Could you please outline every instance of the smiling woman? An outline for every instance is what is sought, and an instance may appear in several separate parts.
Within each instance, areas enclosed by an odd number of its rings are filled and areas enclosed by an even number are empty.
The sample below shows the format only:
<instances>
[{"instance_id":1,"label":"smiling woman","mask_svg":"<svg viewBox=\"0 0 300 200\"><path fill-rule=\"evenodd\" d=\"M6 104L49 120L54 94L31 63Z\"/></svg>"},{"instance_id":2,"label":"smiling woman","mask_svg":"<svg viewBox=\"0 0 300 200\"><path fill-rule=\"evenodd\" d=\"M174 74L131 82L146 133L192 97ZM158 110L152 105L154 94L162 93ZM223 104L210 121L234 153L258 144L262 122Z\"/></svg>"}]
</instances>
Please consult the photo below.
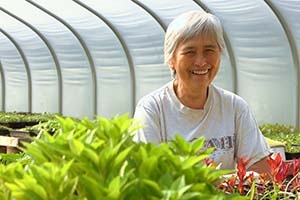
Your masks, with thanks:
<instances>
[{"instance_id":1,"label":"smiling woman","mask_svg":"<svg viewBox=\"0 0 300 200\"><path fill-rule=\"evenodd\" d=\"M214 147L215 149L211 157L215 163L220 165L224 169L235 169L237 160L242 159L250 160L246 167L257 172L270 174L270 169L266 161L271 152L270 148L266 142L258 127L250 109L246 101L239 96L233 93L218 87L212 83L218 72L224 43L221 24L217 17L209 13L197 11L190 11L179 16L172 22L166 32L165 41L165 61L168 63L174 79L162 87L143 97L139 102L136 108L134 117L141 120L143 128L138 131L134 139L143 142L153 142L156 144L169 141L174 139L176 134L181 135L186 141L192 141L200 137L206 138L206 142L205 147Z\"/></svg>"}]
</instances>

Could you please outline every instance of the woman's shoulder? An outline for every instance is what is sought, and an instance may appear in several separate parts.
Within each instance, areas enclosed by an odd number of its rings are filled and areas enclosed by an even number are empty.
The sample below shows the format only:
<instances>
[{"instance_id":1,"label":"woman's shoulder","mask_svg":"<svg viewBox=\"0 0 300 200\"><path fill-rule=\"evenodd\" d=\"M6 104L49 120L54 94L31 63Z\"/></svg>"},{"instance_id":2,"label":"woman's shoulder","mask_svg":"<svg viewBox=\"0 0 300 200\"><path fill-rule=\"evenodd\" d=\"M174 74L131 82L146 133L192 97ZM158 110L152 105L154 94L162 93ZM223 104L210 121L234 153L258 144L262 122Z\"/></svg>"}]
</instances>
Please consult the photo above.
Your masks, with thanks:
<instances>
[{"instance_id":1,"label":"woman's shoulder","mask_svg":"<svg viewBox=\"0 0 300 200\"><path fill-rule=\"evenodd\" d=\"M247 106L248 104L244 98L233 92L215 85L212 85L212 91L215 97L220 99L223 102L225 102L233 104L237 106Z\"/></svg>"},{"instance_id":2,"label":"woman's shoulder","mask_svg":"<svg viewBox=\"0 0 300 200\"><path fill-rule=\"evenodd\" d=\"M152 106L157 104L161 101L163 100L167 93L171 92L169 91L172 86L172 81L171 81L165 84L161 87L145 95L139 100L137 105L140 106L145 106L147 107L152 105Z\"/></svg>"}]
</instances>

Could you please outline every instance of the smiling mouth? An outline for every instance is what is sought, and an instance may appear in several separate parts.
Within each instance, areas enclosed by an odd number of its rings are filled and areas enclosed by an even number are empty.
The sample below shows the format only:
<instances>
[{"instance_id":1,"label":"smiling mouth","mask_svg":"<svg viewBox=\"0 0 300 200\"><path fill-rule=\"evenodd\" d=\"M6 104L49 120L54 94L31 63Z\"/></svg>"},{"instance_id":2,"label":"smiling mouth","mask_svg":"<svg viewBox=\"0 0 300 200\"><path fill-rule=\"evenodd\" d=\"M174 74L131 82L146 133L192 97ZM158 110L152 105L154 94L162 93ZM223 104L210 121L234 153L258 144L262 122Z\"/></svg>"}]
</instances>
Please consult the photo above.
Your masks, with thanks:
<instances>
[{"instance_id":1,"label":"smiling mouth","mask_svg":"<svg viewBox=\"0 0 300 200\"><path fill-rule=\"evenodd\" d=\"M209 70L207 69L203 69L205 70L191 70L190 72L195 75L203 75L207 74Z\"/></svg>"}]
</instances>

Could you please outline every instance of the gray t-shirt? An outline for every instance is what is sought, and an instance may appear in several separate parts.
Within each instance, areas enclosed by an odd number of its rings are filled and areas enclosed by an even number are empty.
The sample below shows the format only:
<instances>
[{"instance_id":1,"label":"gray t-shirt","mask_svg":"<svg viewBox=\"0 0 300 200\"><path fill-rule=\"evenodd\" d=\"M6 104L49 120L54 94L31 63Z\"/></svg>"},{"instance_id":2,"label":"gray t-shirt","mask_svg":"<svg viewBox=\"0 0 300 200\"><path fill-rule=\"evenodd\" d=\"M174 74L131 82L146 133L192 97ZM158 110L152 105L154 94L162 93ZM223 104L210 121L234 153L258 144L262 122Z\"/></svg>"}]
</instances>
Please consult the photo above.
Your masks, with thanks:
<instances>
[{"instance_id":1,"label":"gray t-shirt","mask_svg":"<svg viewBox=\"0 0 300 200\"><path fill-rule=\"evenodd\" d=\"M247 103L240 97L233 93L217 87L211 84L209 88L208 98L203 109L192 109L185 106L181 103L175 94L173 87L173 81L170 81L169 83L157 90L143 97L138 103L135 111L134 118L141 120L144 127L138 131L134 138L136 141L151 142L156 144L167 141L172 140L177 133L188 141L191 141L196 138L204 136L206 140L205 147L214 147L216 148L211 157L216 164L221 164L221 169L235 169L237 158L251 158L250 163L246 166L248 167L271 153L271 151L259 129L257 124L251 112Z\"/></svg>"}]
</instances>

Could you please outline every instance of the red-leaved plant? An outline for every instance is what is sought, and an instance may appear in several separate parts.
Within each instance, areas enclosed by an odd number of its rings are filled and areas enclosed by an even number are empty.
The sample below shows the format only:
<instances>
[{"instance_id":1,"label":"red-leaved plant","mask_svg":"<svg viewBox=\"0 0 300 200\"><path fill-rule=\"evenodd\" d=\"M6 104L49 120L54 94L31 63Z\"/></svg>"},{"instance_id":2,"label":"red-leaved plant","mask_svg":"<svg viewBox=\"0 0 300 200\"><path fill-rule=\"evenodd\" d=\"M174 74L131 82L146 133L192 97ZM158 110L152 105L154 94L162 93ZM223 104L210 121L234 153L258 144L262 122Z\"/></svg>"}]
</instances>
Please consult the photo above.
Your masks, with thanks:
<instances>
[{"instance_id":1,"label":"red-leaved plant","mask_svg":"<svg viewBox=\"0 0 300 200\"><path fill-rule=\"evenodd\" d=\"M281 185L287 177L289 174L291 167L292 163L290 162L284 162L280 154L277 154L275 158L274 159L270 158L267 161L270 166L272 171L271 172L273 178L274 176L274 180L276 183Z\"/></svg>"},{"instance_id":2,"label":"red-leaved plant","mask_svg":"<svg viewBox=\"0 0 300 200\"><path fill-rule=\"evenodd\" d=\"M236 174L233 174L228 177L225 177L225 180L219 186L219 188L223 190L224 192L229 193L237 192L241 195L246 195L249 191L254 182L258 179L262 179L259 182L264 179L265 176L263 175L258 176L258 174L254 172L250 171L247 171L246 165L250 162L250 159L249 159L242 158L238 160L237 166L237 170Z\"/></svg>"},{"instance_id":3,"label":"red-leaved plant","mask_svg":"<svg viewBox=\"0 0 300 200\"><path fill-rule=\"evenodd\" d=\"M288 192L294 194L300 193L300 159L295 159L291 161L283 161L281 155L277 154L274 158L270 157L268 160L268 163L271 168L272 177L274 177L273 181L268 181L265 174L256 174L255 172L251 172L247 171L246 167L250 160L243 158L238 160L237 166L237 170L236 174L225 177L225 179L218 187L222 190L227 193L232 193L237 192L241 195L248 195L252 189L255 189L257 194L261 197L266 197L267 195L263 193L269 192L273 189L275 191L274 186L278 187L280 191L284 192Z\"/></svg>"}]
</instances>

